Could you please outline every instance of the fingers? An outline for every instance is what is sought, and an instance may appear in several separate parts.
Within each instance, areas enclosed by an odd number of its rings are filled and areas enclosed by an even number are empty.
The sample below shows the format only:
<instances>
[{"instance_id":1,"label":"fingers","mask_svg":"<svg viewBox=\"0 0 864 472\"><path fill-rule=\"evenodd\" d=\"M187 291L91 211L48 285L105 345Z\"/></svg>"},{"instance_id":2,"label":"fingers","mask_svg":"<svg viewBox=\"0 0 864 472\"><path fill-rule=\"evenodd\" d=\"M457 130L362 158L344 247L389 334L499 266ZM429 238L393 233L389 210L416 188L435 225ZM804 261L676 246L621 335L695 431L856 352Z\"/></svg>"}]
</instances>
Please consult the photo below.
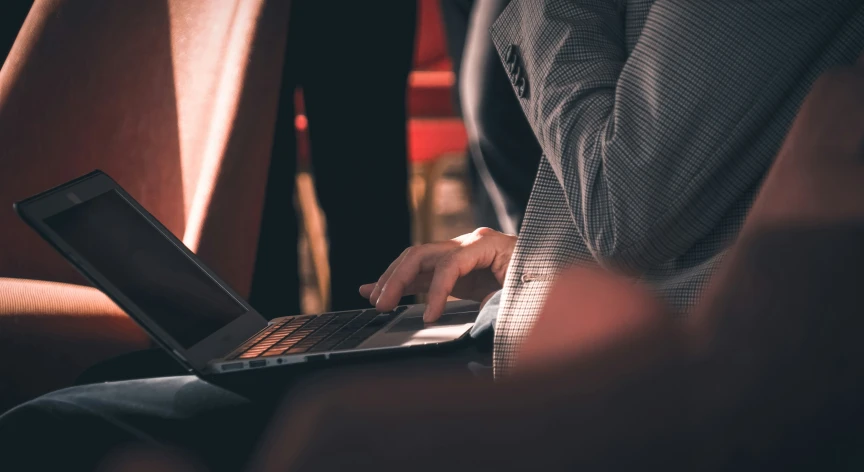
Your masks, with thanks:
<instances>
[{"instance_id":1,"label":"fingers","mask_svg":"<svg viewBox=\"0 0 864 472\"><path fill-rule=\"evenodd\" d=\"M502 239L505 243L511 243L515 237L505 235L486 228L481 228L473 232L453 239L447 242L428 244L406 249L388 268L375 284L367 284L360 287L360 294L368 299L380 312L390 311L396 307L403 296L429 291L428 305L425 316L427 321L437 320L443 311L444 307L458 280L480 266L482 260L485 268L493 272L494 276L502 281L508 264L494 264L501 254L507 255L503 259L509 260L513 244L501 244Z\"/></svg>"},{"instance_id":2,"label":"fingers","mask_svg":"<svg viewBox=\"0 0 864 472\"><path fill-rule=\"evenodd\" d=\"M408 248L402 252L399 257L390 264L385 272L381 276L374 286L368 298L373 305L376 305L384 285L396 268L401 264L402 260L414 251L414 248Z\"/></svg>"},{"instance_id":3,"label":"fingers","mask_svg":"<svg viewBox=\"0 0 864 472\"><path fill-rule=\"evenodd\" d=\"M435 261L453 249L457 244L453 242L429 244L406 249L388 268L375 284L367 284L360 288L361 295L368 298L373 306L380 311L389 311L396 307L403 296L425 292L431 277L423 274L424 271L431 271L435 265Z\"/></svg>"},{"instance_id":4,"label":"fingers","mask_svg":"<svg viewBox=\"0 0 864 472\"><path fill-rule=\"evenodd\" d=\"M367 299L371 299L371 295L375 288L377 284L376 283L372 283L370 284L366 284L361 286L359 290L361 296Z\"/></svg>"},{"instance_id":5,"label":"fingers","mask_svg":"<svg viewBox=\"0 0 864 472\"><path fill-rule=\"evenodd\" d=\"M477 267L479 259L478 254L479 248L469 246L459 251L455 251L438 261L435 267L433 276L429 286L427 304L423 319L427 322L433 322L438 320L443 312L449 297L459 279L473 271Z\"/></svg>"},{"instance_id":6,"label":"fingers","mask_svg":"<svg viewBox=\"0 0 864 472\"><path fill-rule=\"evenodd\" d=\"M403 292L403 296L414 295L427 292L431 279L431 274L421 272L415 278L415 280L406 287ZM365 298L370 299L373 291L378 284L376 283L362 285L360 288L360 294Z\"/></svg>"},{"instance_id":7,"label":"fingers","mask_svg":"<svg viewBox=\"0 0 864 472\"><path fill-rule=\"evenodd\" d=\"M378 296L374 301L375 308L383 312L389 311L395 308L403 296L418 292L425 292L424 280L428 282L429 278L420 277L422 273L433 270L436 261L451 250L449 247L427 245L412 250L404 257L386 280L379 281L378 288Z\"/></svg>"}]
</instances>

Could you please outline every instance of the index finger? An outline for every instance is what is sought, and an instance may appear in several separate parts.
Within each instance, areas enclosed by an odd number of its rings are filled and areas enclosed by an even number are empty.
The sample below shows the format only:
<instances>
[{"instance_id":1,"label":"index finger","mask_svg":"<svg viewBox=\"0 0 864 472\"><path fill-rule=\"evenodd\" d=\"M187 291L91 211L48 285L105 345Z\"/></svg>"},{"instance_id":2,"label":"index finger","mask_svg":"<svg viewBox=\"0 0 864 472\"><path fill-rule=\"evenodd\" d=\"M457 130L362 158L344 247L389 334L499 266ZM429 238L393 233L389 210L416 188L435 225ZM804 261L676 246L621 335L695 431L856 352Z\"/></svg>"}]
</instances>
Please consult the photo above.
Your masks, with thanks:
<instances>
[{"instance_id":1,"label":"index finger","mask_svg":"<svg viewBox=\"0 0 864 472\"><path fill-rule=\"evenodd\" d=\"M412 287L416 288L415 282L422 273L435 266L435 262L443 255L451 251L450 247L440 245L425 245L407 255L403 258L387 280L380 287L380 292L375 304L377 310L384 312L389 311L395 308L402 296L408 295L407 290Z\"/></svg>"}]
</instances>

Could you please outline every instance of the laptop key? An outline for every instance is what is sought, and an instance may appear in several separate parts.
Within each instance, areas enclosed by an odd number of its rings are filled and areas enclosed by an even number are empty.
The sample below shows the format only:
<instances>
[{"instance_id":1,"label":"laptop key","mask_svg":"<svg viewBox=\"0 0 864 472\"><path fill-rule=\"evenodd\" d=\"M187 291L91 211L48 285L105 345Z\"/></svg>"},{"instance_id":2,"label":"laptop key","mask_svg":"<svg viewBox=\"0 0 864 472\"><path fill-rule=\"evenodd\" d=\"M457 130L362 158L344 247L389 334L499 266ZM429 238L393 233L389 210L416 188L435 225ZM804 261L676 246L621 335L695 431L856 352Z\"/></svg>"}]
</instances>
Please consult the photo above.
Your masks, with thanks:
<instances>
[{"instance_id":1,"label":"laptop key","mask_svg":"<svg viewBox=\"0 0 864 472\"><path fill-rule=\"evenodd\" d=\"M306 352L311 348L340 330L363 312L358 310L352 312L338 313L330 319L330 322L307 336L297 339L287 339L266 353L268 355L293 354Z\"/></svg>"},{"instance_id":2,"label":"laptop key","mask_svg":"<svg viewBox=\"0 0 864 472\"><path fill-rule=\"evenodd\" d=\"M341 314L327 314L314 317L313 321L306 324L300 329L270 346L260 354L268 357L285 354L289 350L295 347L302 342L306 342L300 347L310 347L323 338L316 334L324 329L332 323L330 323Z\"/></svg>"},{"instance_id":3,"label":"laptop key","mask_svg":"<svg viewBox=\"0 0 864 472\"><path fill-rule=\"evenodd\" d=\"M336 346L355 333L378 315L375 309L365 310L361 315L356 317L331 336L313 347L309 352L319 352L331 350Z\"/></svg>"},{"instance_id":4,"label":"laptop key","mask_svg":"<svg viewBox=\"0 0 864 472\"><path fill-rule=\"evenodd\" d=\"M271 325L263 331L254 337L246 341L242 347L237 349L237 353L231 356L230 359L234 359L241 354L278 329L281 325Z\"/></svg>"},{"instance_id":5,"label":"laptop key","mask_svg":"<svg viewBox=\"0 0 864 472\"><path fill-rule=\"evenodd\" d=\"M284 325L284 323L277 323L270 326L254 337L246 341L243 346L237 349L236 353L232 354L228 359L236 359L242 354L252 349L267 337L272 335Z\"/></svg>"},{"instance_id":6,"label":"laptop key","mask_svg":"<svg viewBox=\"0 0 864 472\"><path fill-rule=\"evenodd\" d=\"M273 335L276 339L268 339L255 345L250 351L244 354L250 357L269 357L288 354L296 354L308 352L319 352L337 349L349 349L360 344L386 324L393 320L396 316L408 308L407 306L399 306L391 312L382 314L373 309L328 314L307 317L313 321L303 324L301 329L294 329L288 336L280 336L278 332Z\"/></svg>"},{"instance_id":7,"label":"laptop key","mask_svg":"<svg viewBox=\"0 0 864 472\"><path fill-rule=\"evenodd\" d=\"M258 357L285 338L302 328L312 317L299 317L290 320L277 330L242 353L237 357L241 359L246 359Z\"/></svg>"},{"instance_id":8,"label":"laptop key","mask_svg":"<svg viewBox=\"0 0 864 472\"><path fill-rule=\"evenodd\" d=\"M357 333L347 338L332 350L348 350L356 348L358 346L369 337L377 331L377 328L371 329L367 329L365 328L358 333Z\"/></svg>"},{"instance_id":9,"label":"laptop key","mask_svg":"<svg viewBox=\"0 0 864 472\"><path fill-rule=\"evenodd\" d=\"M306 352L314 346L337 332L345 326L348 320L344 318L341 321L339 320L334 321L315 332L314 334L304 339L285 352L287 354L292 354Z\"/></svg>"},{"instance_id":10,"label":"laptop key","mask_svg":"<svg viewBox=\"0 0 864 472\"><path fill-rule=\"evenodd\" d=\"M346 338L340 343L334 346L331 350L347 350L355 348L371 336L377 332L385 325L394 319L399 314L394 312L379 314L373 311L369 320L362 328Z\"/></svg>"}]
</instances>

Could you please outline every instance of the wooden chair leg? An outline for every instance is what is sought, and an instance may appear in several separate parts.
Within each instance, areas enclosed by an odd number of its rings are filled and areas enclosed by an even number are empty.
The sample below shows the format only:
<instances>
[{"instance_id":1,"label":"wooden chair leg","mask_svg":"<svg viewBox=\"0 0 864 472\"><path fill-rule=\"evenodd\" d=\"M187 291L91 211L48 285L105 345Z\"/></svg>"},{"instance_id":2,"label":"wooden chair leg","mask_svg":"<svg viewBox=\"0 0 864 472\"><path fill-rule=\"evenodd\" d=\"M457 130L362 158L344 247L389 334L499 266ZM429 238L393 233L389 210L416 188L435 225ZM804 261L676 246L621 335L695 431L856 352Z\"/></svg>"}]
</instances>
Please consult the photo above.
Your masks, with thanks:
<instances>
[{"instance_id":1,"label":"wooden chair leg","mask_svg":"<svg viewBox=\"0 0 864 472\"><path fill-rule=\"evenodd\" d=\"M436 210L436 204L439 184L443 177L448 165L452 160L453 156L449 154L441 156L430 163L426 175L426 186L424 215L425 227L424 242L432 242L436 239L434 234Z\"/></svg>"},{"instance_id":2,"label":"wooden chair leg","mask_svg":"<svg viewBox=\"0 0 864 472\"><path fill-rule=\"evenodd\" d=\"M435 175L435 161L425 166L425 171L423 175L423 180L425 191L419 207L419 213L421 224L421 231L419 235L421 244L425 244L431 242L433 237L434 217L435 185L438 183Z\"/></svg>"},{"instance_id":3,"label":"wooden chair leg","mask_svg":"<svg viewBox=\"0 0 864 472\"><path fill-rule=\"evenodd\" d=\"M306 172L300 172L297 177L297 196L303 220L304 230L312 258L312 262L322 309L326 311L329 307L330 297L330 274L324 218L316 199L314 185L311 175Z\"/></svg>"},{"instance_id":4,"label":"wooden chair leg","mask_svg":"<svg viewBox=\"0 0 864 472\"><path fill-rule=\"evenodd\" d=\"M421 244L423 239L421 235L424 234L424 222L421 216L421 209L424 203L425 195L427 189L425 176L426 170L426 166L422 164L414 164L411 169L410 184L412 223L412 244Z\"/></svg>"},{"instance_id":5,"label":"wooden chair leg","mask_svg":"<svg viewBox=\"0 0 864 472\"><path fill-rule=\"evenodd\" d=\"M411 181L412 208L414 212L414 244L422 244L432 242L436 239L434 234L436 210L435 206L437 198L438 186L449 164L454 160L464 158L464 154L456 153L447 153L427 162L414 164Z\"/></svg>"}]
</instances>

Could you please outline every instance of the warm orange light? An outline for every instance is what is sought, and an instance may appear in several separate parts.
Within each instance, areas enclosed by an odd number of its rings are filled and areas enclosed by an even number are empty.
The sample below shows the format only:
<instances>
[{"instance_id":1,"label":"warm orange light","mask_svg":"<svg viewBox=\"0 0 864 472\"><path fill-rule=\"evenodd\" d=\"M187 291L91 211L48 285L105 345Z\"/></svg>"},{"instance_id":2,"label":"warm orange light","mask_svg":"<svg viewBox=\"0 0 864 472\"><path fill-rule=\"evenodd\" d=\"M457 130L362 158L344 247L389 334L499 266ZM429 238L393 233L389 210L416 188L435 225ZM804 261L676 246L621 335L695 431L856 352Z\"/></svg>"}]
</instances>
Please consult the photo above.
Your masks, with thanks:
<instances>
[{"instance_id":1,"label":"warm orange light","mask_svg":"<svg viewBox=\"0 0 864 472\"><path fill-rule=\"evenodd\" d=\"M453 72L448 70L449 71L414 71L409 74L409 87L414 88L436 88L441 87L451 89L455 83L455 77Z\"/></svg>"},{"instance_id":2,"label":"warm orange light","mask_svg":"<svg viewBox=\"0 0 864 472\"><path fill-rule=\"evenodd\" d=\"M299 131L306 131L308 127L308 121L305 115L300 114L296 116L295 121L295 128Z\"/></svg>"},{"instance_id":3,"label":"warm orange light","mask_svg":"<svg viewBox=\"0 0 864 472\"><path fill-rule=\"evenodd\" d=\"M183 241L193 251L197 250L204 222L230 135L244 83L243 66L250 53L255 25L263 3L234 0L229 8L227 3L202 1L192 2L172 1L168 3L170 15L172 54L174 61L175 87L185 202L187 220ZM197 35L188 35L189 30L198 31Z\"/></svg>"}]
</instances>

